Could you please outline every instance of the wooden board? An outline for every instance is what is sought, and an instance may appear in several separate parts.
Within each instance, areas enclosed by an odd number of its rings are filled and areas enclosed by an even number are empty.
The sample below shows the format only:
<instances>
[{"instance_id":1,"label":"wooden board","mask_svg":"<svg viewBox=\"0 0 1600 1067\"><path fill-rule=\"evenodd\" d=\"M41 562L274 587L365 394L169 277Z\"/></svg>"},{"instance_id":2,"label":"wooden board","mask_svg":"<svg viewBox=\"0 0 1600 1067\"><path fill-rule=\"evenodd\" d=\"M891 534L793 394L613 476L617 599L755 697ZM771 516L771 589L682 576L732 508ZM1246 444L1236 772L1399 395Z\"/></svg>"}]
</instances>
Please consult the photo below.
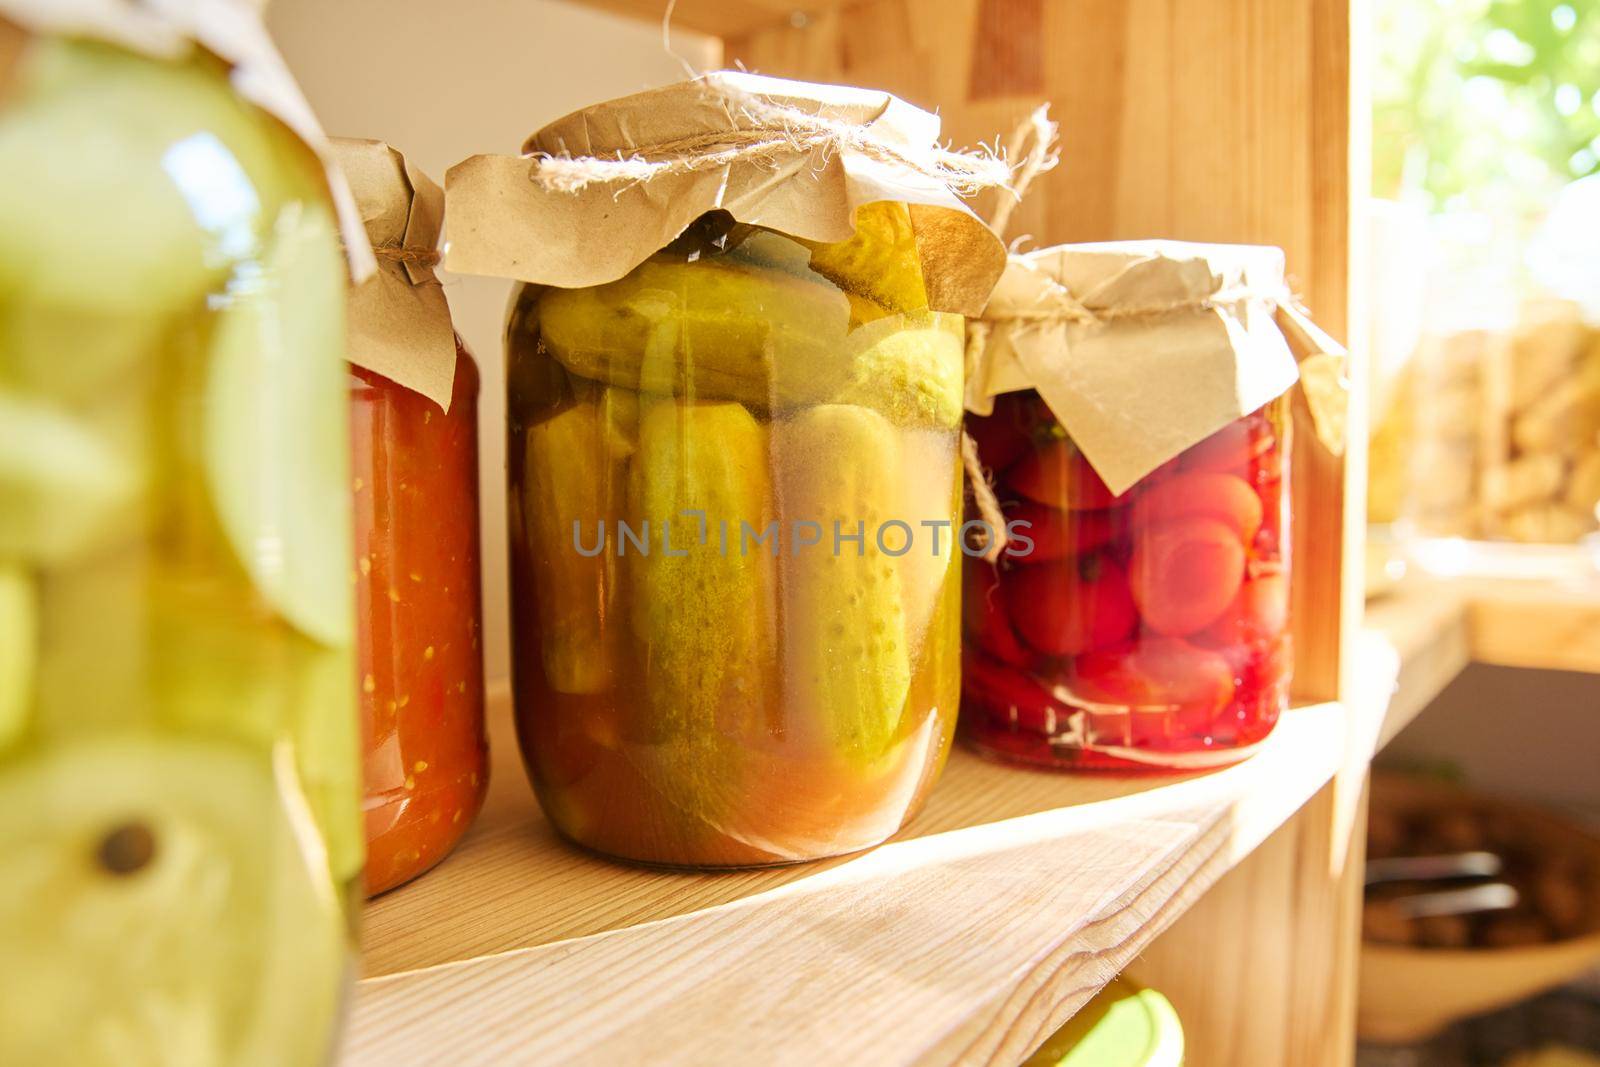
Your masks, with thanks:
<instances>
[{"instance_id":1,"label":"wooden board","mask_svg":"<svg viewBox=\"0 0 1600 1067\"><path fill-rule=\"evenodd\" d=\"M1336 703L1294 709L1256 758L1222 772L1186 778L1070 776L999 766L958 751L928 806L900 839L868 853L825 864L726 874L682 874L619 866L580 853L553 840L516 768L501 760L490 805L457 854L430 875L377 901L369 913L366 950L370 977L359 985L345 1064L413 1062L499 1063L515 1052L524 1062L801 1063L1016 1062L1341 770L1351 717Z\"/></svg>"},{"instance_id":2,"label":"wooden board","mask_svg":"<svg viewBox=\"0 0 1600 1067\"><path fill-rule=\"evenodd\" d=\"M1600 673L1600 580L1579 584L1561 584L1479 581L1470 582L1466 594L1470 605L1469 622L1474 660L1497 665Z\"/></svg>"},{"instance_id":3,"label":"wooden board","mask_svg":"<svg viewBox=\"0 0 1600 1067\"><path fill-rule=\"evenodd\" d=\"M1290 1065L1297 1067L1345 1067L1354 1059L1355 973L1359 950L1360 894L1366 811L1364 789L1350 819L1336 818L1338 786L1330 783L1259 849L1229 873L1128 967L1131 976L1164 992L1182 1019L1191 1064ZM1263 1010L1281 992L1290 1000L1286 1011ZM1297 935L1307 927L1326 929L1331 936L1313 939Z\"/></svg>"}]
</instances>

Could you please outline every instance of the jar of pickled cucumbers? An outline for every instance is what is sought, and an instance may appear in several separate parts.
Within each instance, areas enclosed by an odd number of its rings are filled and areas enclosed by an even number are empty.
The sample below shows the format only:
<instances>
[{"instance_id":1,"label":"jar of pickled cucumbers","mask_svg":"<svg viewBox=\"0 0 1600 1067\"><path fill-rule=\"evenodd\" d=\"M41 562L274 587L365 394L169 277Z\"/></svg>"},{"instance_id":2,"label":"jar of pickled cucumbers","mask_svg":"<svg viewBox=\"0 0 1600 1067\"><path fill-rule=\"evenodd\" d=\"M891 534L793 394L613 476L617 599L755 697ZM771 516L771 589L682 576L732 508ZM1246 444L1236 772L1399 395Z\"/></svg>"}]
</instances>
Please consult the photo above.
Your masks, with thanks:
<instances>
[{"instance_id":1,"label":"jar of pickled cucumbers","mask_svg":"<svg viewBox=\"0 0 1600 1067\"><path fill-rule=\"evenodd\" d=\"M444 858L467 830L483 801L488 779L481 635L477 437L478 370L451 325L450 312L434 270L443 207L441 190L393 148L383 142L338 138L333 147L356 200L379 265L375 274L351 291L348 308L358 665L364 746L368 894L381 893L413 878Z\"/></svg>"},{"instance_id":2,"label":"jar of pickled cucumbers","mask_svg":"<svg viewBox=\"0 0 1600 1067\"><path fill-rule=\"evenodd\" d=\"M980 412L967 421L1011 539L1000 552L966 560L963 733L980 751L1020 762L1084 769L1191 769L1238 761L1267 736L1288 704L1292 661L1290 485L1292 418L1288 392L1300 371L1274 314L1289 303L1278 250L1140 242L1050 249L1015 259L978 330L987 343L969 398ZM1334 358L1336 347L1321 336L1316 358ZM1312 362L1307 381L1324 377Z\"/></svg>"},{"instance_id":3,"label":"jar of pickled cucumbers","mask_svg":"<svg viewBox=\"0 0 1600 1067\"><path fill-rule=\"evenodd\" d=\"M717 190L680 156L661 158L665 184L617 186L603 177L616 149L653 156L649 143L590 144L588 160L566 160L603 176L587 195L530 181L525 158L506 166L516 185L496 186L481 156L451 174L452 256L483 266L489 241L570 221L569 244L596 242L625 215L634 254L603 278L590 260L502 263L526 283L514 294L508 327L507 396L516 717L525 758L550 822L568 839L613 856L671 866L738 866L792 862L865 848L889 837L916 809L945 761L959 696L959 551L964 313L975 311L1004 261L996 241L947 191L936 197L875 159L884 195L858 204L841 198L839 158L812 157L776 186L770 159L730 164ZM811 87L730 74L627 99L574 116L534 136L534 150L575 143L576 130L616 129L665 136L707 123L706 152L733 113L807 122L797 98ZM544 187L538 210L474 230L486 206ZM830 122L866 121L885 110L884 94L851 91ZM726 206L771 197L757 224ZM720 91L746 106L695 109ZM696 210L685 222L660 211Z\"/></svg>"},{"instance_id":4,"label":"jar of pickled cucumbers","mask_svg":"<svg viewBox=\"0 0 1600 1067\"><path fill-rule=\"evenodd\" d=\"M73 26L108 40L25 33L0 17L16 63L0 63L0 478L0 998L0 1062L16 1065L314 1065L328 1062L353 956L353 913L361 871L343 312L346 266L326 175L316 156L275 117L233 90L226 62L191 42L201 31L139 15L145 36L170 34L173 47L155 59L120 46L119 7L104 27L84 15Z\"/></svg>"}]
</instances>

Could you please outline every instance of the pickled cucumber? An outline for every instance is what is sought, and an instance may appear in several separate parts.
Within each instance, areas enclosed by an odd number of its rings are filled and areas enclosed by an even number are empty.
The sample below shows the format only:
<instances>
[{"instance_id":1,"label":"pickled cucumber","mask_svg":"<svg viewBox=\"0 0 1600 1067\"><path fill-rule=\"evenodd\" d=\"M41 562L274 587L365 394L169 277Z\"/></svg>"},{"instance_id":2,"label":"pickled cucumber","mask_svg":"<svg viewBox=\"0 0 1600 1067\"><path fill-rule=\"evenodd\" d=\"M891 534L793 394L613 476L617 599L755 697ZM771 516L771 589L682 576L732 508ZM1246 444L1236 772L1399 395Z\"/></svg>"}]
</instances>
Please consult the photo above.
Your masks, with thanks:
<instances>
[{"instance_id":1,"label":"pickled cucumber","mask_svg":"<svg viewBox=\"0 0 1600 1067\"><path fill-rule=\"evenodd\" d=\"M9 559L45 566L59 566L103 547L132 528L149 474L136 452L120 449L88 425L58 409L0 390L0 526L0 560Z\"/></svg>"},{"instance_id":2,"label":"pickled cucumber","mask_svg":"<svg viewBox=\"0 0 1600 1067\"><path fill-rule=\"evenodd\" d=\"M0 849L6 857L6 877L0 880L0 944L6 945L6 966L0 969L0 1062L22 1065L65 1064L83 1067L154 1063L206 1067L313 1065L326 1061L349 953L343 916L300 801L281 790L268 763L228 744L124 735L50 749L10 765L0 780Z\"/></svg>"},{"instance_id":3,"label":"pickled cucumber","mask_svg":"<svg viewBox=\"0 0 1600 1067\"><path fill-rule=\"evenodd\" d=\"M254 254L282 203L311 191L310 170L297 172L282 161L294 158L289 136L233 92L224 69L212 59L162 63L91 41L44 38L33 44L0 122L0 292L47 307L159 316L199 302L226 275L231 263Z\"/></svg>"},{"instance_id":4,"label":"pickled cucumber","mask_svg":"<svg viewBox=\"0 0 1600 1067\"><path fill-rule=\"evenodd\" d=\"M773 456L777 467L777 497L785 525L809 519L823 527L822 543L786 553L781 561L788 654L784 667L786 723L823 722L824 741L834 753L865 764L882 756L894 739L909 692L911 675L903 576L898 561L880 550L875 534L883 521L902 517L889 512L899 498L901 451L897 432L883 416L862 406L836 404L820 406L774 424ZM861 544L836 539L836 531L846 536L863 533ZM891 550L899 547L898 533L885 536Z\"/></svg>"},{"instance_id":5,"label":"pickled cucumber","mask_svg":"<svg viewBox=\"0 0 1600 1067\"><path fill-rule=\"evenodd\" d=\"M26 728L33 692L38 636L38 624L33 585L27 575L17 568L0 565L0 754L12 745Z\"/></svg>"},{"instance_id":6,"label":"pickled cucumber","mask_svg":"<svg viewBox=\"0 0 1600 1067\"><path fill-rule=\"evenodd\" d=\"M344 266L330 213L320 206L295 204L283 211L262 266L245 265L231 282L215 326L202 429L203 462L212 502L236 556L263 598L299 631L329 646L346 646L353 637L354 611L346 547L350 542L346 375L343 346Z\"/></svg>"},{"instance_id":7,"label":"pickled cucumber","mask_svg":"<svg viewBox=\"0 0 1600 1067\"><path fill-rule=\"evenodd\" d=\"M899 485L893 515L908 524L913 532L910 550L897 558L903 589L908 639L914 661L937 635L930 632L950 586L960 587L957 564L960 554L955 541L959 533L964 479L955 432L917 429L899 429ZM885 535L889 547L894 551L902 545L902 531L897 530Z\"/></svg>"},{"instance_id":8,"label":"pickled cucumber","mask_svg":"<svg viewBox=\"0 0 1600 1067\"><path fill-rule=\"evenodd\" d=\"M832 397L832 402L864 405L880 413L897 425L954 429L960 424L963 410L965 324L959 315L926 312L877 319L851 332L846 360L850 369L849 381Z\"/></svg>"},{"instance_id":9,"label":"pickled cucumber","mask_svg":"<svg viewBox=\"0 0 1600 1067\"><path fill-rule=\"evenodd\" d=\"M900 202L882 201L864 205L856 210L854 235L845 241L831 244L806 241L799 242L811 250L810 268L847 290L864 296L894 311L907 312L927 310L928 303L916 237L907 206Z\"/></svg>"},{"instance_id":10,"label":"pickled cucumber","mask_svg":"<svg viewBox=\"0 0 1600 1067\"><path fill-rule=\"evenodd\" d=\"M574 374L648 393L672 394L693 399L736 400L759 412L818 401L842 385L847 368L841 359L852 311L848 297L834 288L724 256L690 262L648 261L617 282L584 289L548 289L540 295L538 317L541 340L550 353Z\"/></svg>"},{"instance_id":11,"label":"pickled cucumber","mask_svg":"<svg viewBox=\"0 0 1600 1067\"><path fill-rule=\"evenodd\" d=\"M741 522L760 532L773 517L766 428L738 403L690 404L661 400L647 404L640 421L640 446L629 480L628 515L635 526L647 519L655 538L649 555L629 555L633 631L651 699L648 732L657 739L753 738L767 727L760 714L774 691L775 562L769 550L753 543L741 552Z\"/></svg>"},{"instance_id":12,"label":"pickled cucumber","mask_svg":"<svg viewBox=\"0 0 1600 1067\"><path fill-rule=\"evenodd\" d=\"M615 682L623 622L610 617L618 604L618 563L614 544L606 543L592 556L577 551L580 540L586 552L595 546L601 525L613 537L612 523L621 513L630 442L615 432L598 402L586 399L531 427L527 432L523 491L527 541L540 558L540 587L537 592L542 665L548 685L562 693L583 694L606 691Z\"/></svg>"}]
</instances>

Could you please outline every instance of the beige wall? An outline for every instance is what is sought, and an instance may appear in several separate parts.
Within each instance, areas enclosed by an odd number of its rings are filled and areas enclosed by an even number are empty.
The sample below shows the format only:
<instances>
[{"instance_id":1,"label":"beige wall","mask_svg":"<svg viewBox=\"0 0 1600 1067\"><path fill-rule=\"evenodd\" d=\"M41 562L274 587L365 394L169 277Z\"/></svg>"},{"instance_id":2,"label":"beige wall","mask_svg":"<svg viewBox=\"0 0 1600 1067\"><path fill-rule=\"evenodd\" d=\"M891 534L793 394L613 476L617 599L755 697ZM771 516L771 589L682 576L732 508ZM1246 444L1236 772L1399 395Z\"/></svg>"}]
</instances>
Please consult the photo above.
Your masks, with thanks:
<instances>
[{"instance_id":1,"label":"beige wall","mask_svg":"<svg viewBox=\"0 0 1600 1067\"><path fill-rule=\"evenodd\" d=\"M272 0L268 19L278 43L326 128L333 134L379 138L395 145L439 182L447 166L477 151L515 151L526 135L545 122L584 105L683 77L683 63L663 49L660 28L549 0ZM497 280L446 275L445 284L457 328L477 356L485 384L480 405L482 462L486 647L491 680L507 672L503 408L500 325L509 285ZM701 70L716 64L717 42L688 34L674 34L673 49Z\"/></svg>"}]
</instances>

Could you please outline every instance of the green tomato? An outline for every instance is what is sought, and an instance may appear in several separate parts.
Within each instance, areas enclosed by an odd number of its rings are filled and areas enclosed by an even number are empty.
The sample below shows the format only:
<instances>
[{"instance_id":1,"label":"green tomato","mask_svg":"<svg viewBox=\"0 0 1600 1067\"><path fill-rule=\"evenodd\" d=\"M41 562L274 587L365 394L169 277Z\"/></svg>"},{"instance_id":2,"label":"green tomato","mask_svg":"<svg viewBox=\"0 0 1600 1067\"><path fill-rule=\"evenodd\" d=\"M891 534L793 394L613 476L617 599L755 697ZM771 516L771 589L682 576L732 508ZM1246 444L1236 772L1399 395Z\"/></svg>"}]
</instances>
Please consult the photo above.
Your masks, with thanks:
<instances>
[{"instance_id":1,"label":"green tomato","mask_svg":"<svg viewBox=\"0 0 1600 1067\"><path fill-rule=\"evenodd\" d=\"M354 638L354 610L350 571L351 510L348 475L348 390L344 348L344 267L330 211L314 205L294 205L284 211L259 270L252 265L232 282L216 322L202 418L202 458L212 501L232 548L260 594L297 630L328 646L347 646Z\"/></svg>"},{"instance_id":2,"label":"green tomato","mask_svg":"<svg viewBox=\"0 0 1600 1067\"><path fill-rule=\"evenodd\" d=\"M258 253L264 235L284 204L315 192L301 150L265 116L236 95L219 66L206 59L171 64L133 55L106 44L47 39L35 46L22 68L20 90L0 114L0 291L14 300L60 309L91 308L101 313L160 315L192 305L226 277L233 264Z\"/></svg>"},{"instance_id":3,"label":"green tomato","mask_svg":"<svg viewBox=\"0 0 1600 1067\"><path fill-rule=\"evenodd\" d=\"M146 458L93 425L47 405L32 402L0 390L0 560L12 559L45 566L61 565L100 549L120 534L137 527L137 513L149 478Z\"/></svg>"},{"instance_id":4,"label":"green tomato","mask_svg":"<svg viewBox=\"0 0 1600 1067\"><path fill-rule=\"evenodd\" d=\"M306 827L305 802L284 784L279 761L222 743L126 734L52 746L0 768L0 852L6 856L6 877L0 880L0 942L6 946L6 966L0 969L0 1062L19 1064L68 1063L81 1067L182 1064L194 1067L314 1067L326 1061L351 954L340 900L320 861L320 845Z\"/></svg>"},{"instance_id":5,"label":"green tomato","mask_svg":"<svg viewBox=\"0 0 1600 1067\"><path fill-rule=\"evenodd\" d=\"M138 384L133 378L145 359L156 353L168 329L168 320L152 315L101 315L90 309L64 309L22 303L0 311L0 388L9 386L23 392L36 393L68 403L89 401L115 390Z\"/></svg>"}]
</instances>

